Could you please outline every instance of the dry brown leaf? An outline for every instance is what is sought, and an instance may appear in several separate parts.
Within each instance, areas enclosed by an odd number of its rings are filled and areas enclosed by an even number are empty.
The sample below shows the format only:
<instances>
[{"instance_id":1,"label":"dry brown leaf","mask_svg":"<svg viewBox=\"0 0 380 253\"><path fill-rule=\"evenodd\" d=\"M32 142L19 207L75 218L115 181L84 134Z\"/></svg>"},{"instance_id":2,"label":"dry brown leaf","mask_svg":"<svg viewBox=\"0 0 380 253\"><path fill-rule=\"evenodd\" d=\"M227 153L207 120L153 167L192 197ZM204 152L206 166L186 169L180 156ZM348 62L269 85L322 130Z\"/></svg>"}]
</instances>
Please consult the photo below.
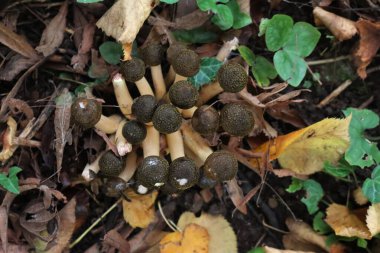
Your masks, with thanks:
<instances>
[{"instance_id":1,"label":"dry brown leaf","mask_svg":"<svg viewBox=\"0 0 380 253\"><path fill-rule=\"evenodd\" d=\"M177 231L169 234L164 237L160 242L160 253L208 253L209 243L210 238L206 228L196 224L189 224L184 228L182 233Z\"/></svg>"},{"instance_id":2,"label":"dry brown leaf","mask_svg":"<svg viewBox=\"0 0 380 253\"><path fill-rule=\"evenodd\" d=\"M374 236L379 233L380 233L380 203L376 203L378 204L373 204L369 207L367 211L366 222L368 228L372 236Z\"/></svg>"},{"instance_id":3,"label":"dry brown leaf","mask_svg":"<svg viewBox=\"0 0 380 253\"><path fill-rule=\"evenodd\" d=\"M0 237L3 251L5 252L9 252L7 251L8 247L8 238L7 234L8 228L8 214L6 206L0 206Z\"/></svg>"},{"instance_id":4,"label":"dry brown leaf","mask_svg":"<svg viewBox=\"0 0 380 253\"><path fill-rule=\"evenodd\" d=\"M153 8L158 4L159 0L119 0L99 19L96 25L101 29L109 36L111 36L123 44L131 43L135 40L136 36L140 29L143 24L150 14Z\"/></svg>"},{"instance_id":5,"label":"dry brown leaf","mask_svg":"<svg viewBox=\"0 0 380 253\"><path fill-rule=\"evenodd\" d=\"M308 251L298 251L288 250L284 250L273 248L268 246L264 246L265 253L316 253L313 251L314 252Z\"/></svg>"},{"instance_id":6,"label":"dry brown leaf","mask_svg":"<svg viewBox=\"0 0 380 253\"><path fill-rule=\"evenodd\" d=\"M210 238L208 253L237 253L237 239L235 234L229 223L225 220L223 216L219 215L216 216L204 213L200 217L196 217L193 213L189 212L185 212L180 216L177 226L182 230L189 224L196 224L205 228L206 228Z\"/></svg>"},{"instance_id":7,"label":"dry brown leaf","mask_svg":"<svg viewBox=\"0 0 380 253\"><path fill-rule=\"evenodd\" d=\"M191 13L176 19L174 25L173 23L174 28L179 29L191 30L201 26L207 21L210 19L211 14L209 13L198 10L195 10L195 11Z\"/></svg>"},{"instance_id":8,"label":"dry brown leaf","mask_svg":"<svg viewBox=\"0 0 380 253\"><path fill-rule=\"evenodd\" d=\"M116 249L121 253L129 253L130 251L130 246L127 240L125 240L121 234L115 229L111 229L113 230L108 231L104 237L104 243L105 243L111 246Z\"/></svg>"},{"instance_id":9,"label":"dry brown leaf","mask_svg":"<svg viewBox=\"0 0 380 253\"><path fill-rule=\"evenodd\" d=\"M21 55L17 54L16 54L7 62L5 66L1 68L0 73L0 80L9 81L11 81L19 74L24 70L27 69L37 62L37 60L33 58L26 58Z\"/></svg>"},{"instance_id":10,"label":"dry brown leaf","mask_svg":"<svg viewBox=\"0 0 380 253\"><path fill-rule=\"evenodd\" d=\"M66 26L66 18L68 11L68 3L66 0L62 5L57 15L52 19L43 32L41 37L40 44L36 49L37 51L41 53L46 57L54 53L61 44L64 38L64 33Z\"/></svg>"},{"instance_id":11,"label":"dry brown leaf","mask_svg":"<svg viewBox=\"0 0 380 253\"><path fill-rule=\"evenodd\" d=\"M337 204L331 204L326 211L326 221L329 226L334 230L336 235L344 236L349 237L357 237L365 239L371 239L372 235L362 220L359 219L359 217L352 213L350 211L346 206Z\"/></svg>"},{"instance_id":12,"label":"dry brown leaf","mask_svg":"<svg viewBox=\"0 0 380 253\"><path fill-rule=\"evenodd\" d=\"M125 193L128 198L128 200L123 199L123 214L125 221L129 223L132 227L136 227L145 228L154 220L155 216L154 204L158 194L158 191L153 191L149 193L144 195L140 195L136 193L131 189L126 189Z\"/></svg>"},{"instance_id":13,"label":"dry brown leaf","mask_svg":"<svg viewBox=\"0 0 380 253\"><path fill-rule=\"evenodd\" d=\"M14 51L18 53L27 58L35 59L39 58L36 50L21 36L15 33L11 30L6 27L1 21L0 23L0 42Z\"/></svg>"},{"instance_id":14,"label":"dry brown leaf","mask_svg":"<svg viewBox=\"0 0 380 253\"><path fill-rule=\"evenodd\" d=\"M348 19L342 17L330 12L326 11L323 9L319 7L315 7L313 11L314 17L316 20L315 24L322 24L340 41L348 40L349 39L353 37L357 32L357 30L354 22Z\"/></svg>"},{"instance_id":15,"label":"dry brown leaf","mask_svg":"<svg viewBox=\"0 0 380 253\"><path fill-rule=\"evenodd\" d=\"M362 19L356 22L356 26L359 32L360 36L359 46L357 50L355 51L354 55L355 63L357 67L357 74L363 79L367 78L366 68L371 62L373 58L376 54L380 47L380 22L375 23L367 20Z\"/></svg>"},{"instance_id":16,"label":"dry brown leaf","mask_svg":"<svg viewBox=\"0 0 380 253\"><path fill-rule=\"evenodd\" d=\"M241 212L246 215L248 211L247 210L246 203L243 202L244 197L242 189L240 187L237 182L236 178L233 179L227 182L227 190L232 201L235 207Z\"/></svg>"}]
</instances>

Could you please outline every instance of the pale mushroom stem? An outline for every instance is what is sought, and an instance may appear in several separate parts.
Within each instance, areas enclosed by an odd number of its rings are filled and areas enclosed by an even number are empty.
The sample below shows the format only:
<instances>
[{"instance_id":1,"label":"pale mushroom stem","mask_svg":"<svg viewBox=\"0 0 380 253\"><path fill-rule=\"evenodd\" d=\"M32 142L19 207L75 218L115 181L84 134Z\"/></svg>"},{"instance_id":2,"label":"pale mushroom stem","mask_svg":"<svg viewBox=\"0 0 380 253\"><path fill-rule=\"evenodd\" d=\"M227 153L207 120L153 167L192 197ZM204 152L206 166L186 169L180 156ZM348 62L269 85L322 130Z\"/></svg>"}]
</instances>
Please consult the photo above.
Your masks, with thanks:
<instances>
[{"instance_id":1,"label":"pale mushroom stem","mask_svg":"<svg viewBox=\"0 0 380 253\"><path fill-rule=\"evenodd\" d=\"M136 170L137 166L137 155L135 151L133 151L129 153L126 159L126 161L125 166L123 170L119 175L118 177L127 182L132 178Z\"/></svg>"},{"instance_id":2,"label":"pale mushroom stem","mask_svg":"<svg viewBox=\"0 0 380 253\"><path fill-rule=\"evenodd\" d=\"M188 118L192 118L192 117L194 113L198 108L199 107L194 106L191 108L182 110L181 114L182 114L183 117L187 119Z\"/></svg>"},{"instance_id":3,"label":"pale mushroom stem","mask_svg":"<svg viewBox=\"0 0 380 253\"><path fill-rule=\"evenodd\" d=\"M155 66L151 66L151 70L153 83L155 90L155 95L157 100L160 100L166 93L166 85L163 77L161 65L157 65Z\"/></svg>"},{"instance_id":4,"label":"pale mushroom stem","mask_svg":"<svg viewBox=\"0 0 380 253\"><path fill-rule=\"evenodd\" d=\"M179 81L182 81L187 80L187 77L177 74L175 75L175 79L173 83L175 83Z\"/></svg>"},{"instance_id":5,"label":"pale mushroom stem","mask_svg":"<svg viewBox=\"0 0 380 253\"><path fill-rule=\"evenodd\" d=\"M135 82L136 85L140 93L140 95L150 95L154 96L154 95L153 91L145 77L144 77L139 80Z\"/></svg>"},{"instance_id":6,"label":"pale mushroom stem","mask_svg":"<svg viewBox=\"0 0 380 253\"><path fill-rule=\"evenodd\" d=\"M113 78L112 80L115 96L120 109L124 116L129 117L130 117L131 113L131 107L133 103L133 99L127 87L125 80L120 73L117 73Z\"/></svg>"},{"instance_id":7,"label":"pale mushroom stem","mask_svg":"<svg viewBox=\"0 0 380 253\"><path fill-rule=\"evenodd\" d=\"M189 124L182 124L181 129L184 143L187 148L195 155L201 160L204 162L207 158L209 155L213 153L213 151L208 145L204 139L197 133L193 130Z\"/></svg>"},{"instance_id":8,"label":"pale mushroom stem","mask_svg":"<svg viewBox=\"0 0 380 253\"><path fill-rule=\"evenodd\" d=\"M171 65L165 79L166 86L169 87L170 87L172 83L173 83L176 76L176 74L172 65Z\"/></svg>"},{"instance_id":9,"label":"pale mushroom stem","mask_svg":"<svg viewBox=\"0 0 380 253\"><path fill-rule=\"evenodd\" d=\"M185 155L184 148L184 144L182 135L180 131L179 130L177 131L166 135L166 138L170 154L171 158L172 162L173 161L178 158L186 156Z\"/></svg>"},{"instance_id":10,"label":"pale mushroom stem","mask_svg":"<svg viewBox=\"0 0 380 253\"><path fill-rule=\"evenodd\" d=\"M94 179L94 175L95 175L99 172L100 168L99 165L99 161L101 157L106 151L106 149L99 154L98 155L96 159L90 164L86 164L86 165L82 173L82 177L87 181L90 181Z\"/></svg>"},{"instance_id":11,"label":"pale mushroom stem","mask_svg":"<svg viewBox=\"0 0 380 253\"><path fill-rule=\"evenodd\" d=\"M121 120L120 116L114 115L107 117L103 115L102 114L100 120L96 123L94 127L103 132L107 134L112 134L116 132L118 128L119 124L119 123Z\"/></svg>"},{"instance_id":12,"label":"pale mushroom stem","mask_svg":"<svg viewBox=\"0 0 380 253\"><path fill-rule=\"evenodd\" d=\"M126 122L126 120L122 120L119 124L118 128L115 135L115 142L118 153L121 156L123 156L132 151L132 146L124 137L122 133L122 131L123 127Z\"/></svg>"},{"instance_id":13,"label":"pale mushroom stem","mask_svg":"<svg viewBox=\"0 0 380 253\"><path fill-rule=\"evenodd\" d=\"M159 142L160 136L159 132L154 128L154 126L147 125L146 127L147 129L147 133L146 137L142 143L143 152L144 154L144 158L150 156L159 156L159 150L160 146Z\"/></svg>"}]
</instances>

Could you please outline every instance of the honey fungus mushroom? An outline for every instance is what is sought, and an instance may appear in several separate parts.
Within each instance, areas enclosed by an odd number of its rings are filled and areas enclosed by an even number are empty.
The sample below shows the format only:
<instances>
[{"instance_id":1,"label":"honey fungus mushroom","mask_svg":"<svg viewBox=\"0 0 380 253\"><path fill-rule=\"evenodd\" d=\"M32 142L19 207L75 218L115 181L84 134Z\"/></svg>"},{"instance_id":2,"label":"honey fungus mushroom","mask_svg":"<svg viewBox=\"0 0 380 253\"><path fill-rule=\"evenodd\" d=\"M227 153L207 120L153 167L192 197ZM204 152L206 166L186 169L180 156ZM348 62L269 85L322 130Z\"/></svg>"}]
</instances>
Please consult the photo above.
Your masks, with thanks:
<instances>
[{"instance_id":1,"label":"honey fungus mushroom","mask_svg":"<svg viewBox=\"0 0 380 253\"><path fill-rule=\"evenodd\" d=\"M145 77L145 65L143 61L141 59L137 58L132 58L132 59L125 61L122 62L120 68L121 68L121 72L123 75L126 81L135 83L140 93L140 95L154 95L153 91Z\"/></svg>"},{"instance_id":2,"label":"honey fungus mushroom","mask_svg":"<svg viewBox=\"0 0 380 253\"><path fill-rule=\"evenodd\" d=\"M182 49L177 52L174 57L171 61L173 68L176 73L176 77L174 82L180 81L181 80L185 80L189 77L193 76L199 71L200 67L200 59L198 55L193 50L187 49Z\"/></svg>"},{"instance_id":3,"label":"honey fungus mushroom","mask_svg":"<svg viewBox=\"0 0 380 253\"><path fill-rule=\"evenodd\" d=\"M143 123L147 123L151 122L155 111L157 107L157 101L155 97L151 95L143 95L135 99L134 103L132 105L132 112L135 116L137 120Z\"/></svg>"},{"instance_id":4,"label":"honey fungus mushroom","mask_svg":"<svg viewBox=\"0 0 380 253\"><path fill-rule=\"evenodd\" d=\"M219 126L219 115L218 111L211 106L207 105L204 105L200 107L195 111L191 120L191 123L194 130L203 135L208 136L213 134L218 130Z\"/></svg>"},{"instance_id":5,"label":"honey fungus mushroom","mask_svg":"<svg viewBox=\"0 0 380 253\"><path fill-rule=\"evenodd\" d=\"M161 104L155 111L152 119L153 125L160 133L167 134L172 133L176 131L180 128L182 121L182 117L178 110L173 105L169 104Z\"/></svg>"},{"instance_id":6,"label":"honey fungus mushroom","mask_svg":"<svg viewBox=\"0 0 380 253\"><path fill-rule=\"evenodd\" d=\"M75 100L71 106L71 118L75 124L77 124L82 127L86 129L94 127L107 134L111 134L116 132L120 121L120 117L107 117L102 115L102 107L100 103L94 99L89 99L80 97Z\"/></svg>"},{"instance_id":7,"label":"honey fungus mushroom","mask_svg":"<svg viewBox=\"0 0 380 253\"><path fill-rule=\"evenodd\" d=\"M250 133L254 125L254 121L252 112L248 110L245 106L237 103L231 103L225 105L222 109L220 113L220 123L223 129L228 133L235 136L244 136Z\"/></svg>"}]
</instances>

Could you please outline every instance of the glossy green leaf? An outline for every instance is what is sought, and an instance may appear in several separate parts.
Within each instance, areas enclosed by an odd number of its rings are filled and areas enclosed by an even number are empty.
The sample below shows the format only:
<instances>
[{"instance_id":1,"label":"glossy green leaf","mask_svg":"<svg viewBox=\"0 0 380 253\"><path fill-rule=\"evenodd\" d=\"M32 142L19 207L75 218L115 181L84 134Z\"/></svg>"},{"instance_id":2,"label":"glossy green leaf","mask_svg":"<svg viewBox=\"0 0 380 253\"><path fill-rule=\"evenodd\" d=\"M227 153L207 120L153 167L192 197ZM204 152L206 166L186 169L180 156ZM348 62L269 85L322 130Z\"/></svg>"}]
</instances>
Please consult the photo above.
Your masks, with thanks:
<instances>
[{"instance_id":1,"label":"glossy green leaf","mask_svg":"<svg viewBox=\"0 0 380 253\"><path fill-rule=\"evenodd\" d=\"M257 248L252 249L246 253L265 253L265 249L261 247L257 247Z\"/></svg>"},{"instance_id":2,"label":"glossy green leaf","mask_svg":"<svg viewBox=\"0 0 380 253\"><path fill-rule=\"evenodd\" d=\"M309 214L313 214L319 210L318 205L324 194L324 192L320 184L316 181L312 179L310 179L303 182L303 189L307 192L306 197L302 198L301 200L306 206L309 213Z\"/></svg>"},{"instance_id":3,"label":"glossy green leaf","mask_svg":"<svg viewBox=\"0 0 380 253\"><path fill-rule=\"evenodd\" d=\"M303 181L297 178L294 178L293 176L292 181L291 183L286 190L287 192L292 193L296 192L302 189L303 185Z\"/></svg>"},{"instance_id":4,"label":"glossy green leaf","mask_svg":"<svg viewBox=\"0 0 380 253\"><path fill-rule=\"evenodd\" d=\"M216 76L217 72L222 65L223 63L215 58L213 57L207 57L201 59L201 64L199 72L194 76L190 78L189 79L190 82L198 89L205 84L210 83Z\"/></svg>"},{"instance_id":5,"label":"glossy green leaf","mask_svg":"<svg viewBox=\"0 0 380 253\"><path fill-rule=\"evenodd\" d=\"M159 1L167 4L174 4L180 1L178 0L161 0Z\"/></svg>"},{"instance_id":6,"label":"glossy green leaf","mask_svg":"<svg viewBox=\"0 0 380 253\"><path fill-rule=\"evenodd\" d=\"M368 243L367 240L360 238L358 238L357 241L357 245L358 247L366 249L368 247Z\"/></svg>"},{"instance_id":7,"label":"glossy green leaf","mask_svg":"<svg viewBox=\"0 0 380 253\"><path fill-rule=\"evenodd\" d=\"M234 20L232 12L227 6L222 4L218 4L216 7L216 11L214 16L211 19L212 22L216 25L222 30L226 30L231 28L233 26Z\"/></svg>"},{"instance_id":8,"label":"glossy green leaf","mask_svg":"<svg viewBox=\"0 0 380 253\"><path fill-rule=\"evenodd\" d=\"M348 108L342 112L347 116L352 115L352 117L349 128L350 141L350 145L345 154L345 158L350 165L357 166L362 167L360 168L368 167L376 163L379 164L380 162L380 152L376 144L372 142L365 138L364 134L366 129L370 129L374 128L378 126L380 120L378 115L372 111L365 109L361 110L352 108Z\"/></svg>"},{"instance_id":9,"label":"glossy green leaf","mask_svg":"<svg viewBox=\"0 0 380 253\"><path fill-rule=\"evenodd\" d=\"M340 178L344 178L348 176L350 174L354 172L354 168L347 163L346 161L342 160L336 165L334 165L329 162L325 162L323 170L327 173L335 177Z\"/></svg>"},{"instance_id":10,"label":"glossy green leaf","mask_svg":"<svg viewBox=\"0 0 380 253\"><path fill-rule=\"evenodd\" d=\"M291 86L298 87L301 82L304 78L307 70L307 64L304 59L299 56L291 51L280 50L276 52L273 59L274 65L279 75L283 80L288 82Z\"/></svg>"},{"instance_id":11,"label":"glossy green leaf","mask_svg":"<svg viewBox=\"0 0 380 253\"><path fill-rule=\"evenodd\" d=\"M203 28L195 28L197 29L187 30L177 30L173 32L173 34L176 40L183 42L192 44L199 43L208 43L216 41L218 39L218 35L215 33L210 31Z\"/></svg>"},{"instance_id":12,"label":"glossy green leaf","mask_svg":"<svg viewBox=\"0 0 380 253\"><path fill-rule=\"evenodd\" d=\"M211 11L216 12L216 0L198 0L196 1L198 6L200 10L205 11L213 10Z\"/></svg>"},{"instance_id":13,"label":"glossy green leaf","mask_svg":"<svg viewBox=\"0 0 380 253\"><path fill-rule=\"evenodd\" d=\"M274 79L277 75L277 72L275 68L271 62L270 62L265 58L261 56L256 57L256 58L252 67L252 73L256 81L260 87L264 87L269 86L270 82L270 79Z\"/></svg>"},{"instance_id":14,"label":"glossy green leaf","mask_svg":"<svg viewBox=\"0 0 380 253\"><path fill-rule=\"evenodd\" d=\"M267 27L270 22L270 19L266 18L262 18L259 25L259 32L258 36L260 37L265 34Z\"/></svg>"},{"instance_id":15,"label":"glossy green leaf","mask_svg":"<svg viewBox=\"0 0 380 253\"><path fill-rule=\"evenodd\" d=\"M297 22L293 27L291 34L288 40L284 46L287 51L291 51L300 56L303 57L309 56L315 48L318 42L320 37L320 33L315 27L308 23L304 22Z\"/></svg>"},{"instance_id":16,"label":"glossy green leaf","mask_svg":"<svg viewBox=\"0 0 380 253\"><path fill-rule=\"evenodd\" d=\"M77 0L78 3L94 3L101 2L104 0Z\"/></svg>"},{"instance_id":17,"label":"glossy green leaf","mask_svg":"<svg viewBox=\"0 0 380 253\"><path fill-rule=\"evenodd\" d=\"M364 182L362 188L363 193L368 199L371 203L380 203L380 165L378 165L373 171L371 175L371 178L367 178Z\"/></svg>"},{"instance_id":18,"label":"glossy green leaf","mask_svg":"<svg viewBox=\"0 0 380 253\"><path fill-rule=\"evenodd\" d=\"M243 45L238 47L238 50L241 56L249 66L253 66L254 65L254 61L256 57L252 51L251 49L246 46Z\"/></svg>"},{"instance_id":19,"label":"glossy green leaf","mask_svg":"<svg viewBox=\"0 0 380 253\"><path fill-rule=\"evenodd\" d=\"M240 7L236 0L230 0L227 4L227 5L230 9L233 15L233 29L239 29L248 25L252 23L252 20L250 16L245 13L241 12Z\"/></svg>"},{"instance_id":20,"label":"glossy green leaf","mask_svg":"<svg viewBox=\"0 0 380 253\"><path fill-rule=\"evenodd\" d=\"M0 185L6 189L7 190L15 194L19 194L19 187L17 174L23 170L20 167L14 166L9 169L9 171L8 176L3 173L0 174Z\"/></svg>"},{"instance_id":21,"label":"glossy green leaf","mask_svg":"<svg viewBox=\"0 0 380 253\"><path fill-rule=\"evenodd\" d=\"M116 65L120 63L120 59L122 58L123 53L122 46L118 43L111 41L107 41L100 45L99 50L100 54L105 61L110 64Z\"/></svg>"},{"instance_id":22,"label":"glossy green leaf","mask_svg":"<svg viewBox=\"0 0 380 253\"><path fill-rule=\"evenodd\" d=\"M324 218L325 216L323 212L320 211L314 216L313 221L313 227L314 231L315 231L321 234L325 234L331 232L332 230L328 224L324 221Z\"/></svg>"},{"instance_id":23,"label":"glossy green leaf","mask_svg":"<svg viewBox=\"0 0 380 253\"><path fill-rule=\"evenodd\" d=\"M280 14L275 14L270 20L266 26L265 35L265 40L267 48L271 51L276 51L283 47L288 40L291 35L292 30L293 26L293 21L291 17L286 15Z\"/></svg>"}]
</instances>

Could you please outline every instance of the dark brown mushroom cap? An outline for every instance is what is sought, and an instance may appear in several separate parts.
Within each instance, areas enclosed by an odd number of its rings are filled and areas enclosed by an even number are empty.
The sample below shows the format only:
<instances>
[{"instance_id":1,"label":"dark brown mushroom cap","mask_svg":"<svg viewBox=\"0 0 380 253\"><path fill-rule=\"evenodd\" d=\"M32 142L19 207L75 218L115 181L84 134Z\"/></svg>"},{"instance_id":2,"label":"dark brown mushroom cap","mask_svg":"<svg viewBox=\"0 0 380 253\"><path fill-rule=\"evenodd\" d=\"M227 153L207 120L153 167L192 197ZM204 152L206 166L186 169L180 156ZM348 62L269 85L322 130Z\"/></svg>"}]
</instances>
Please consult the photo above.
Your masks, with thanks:
<instances>
[{"instance_id":1,"label":"dark brown mushroom cap","mask_svg":"<svg viewBox=\"0 0 380 253\"><path fill-rule=\"evenodd\" d=\"M179 51L171 62L174 69L176 73L180 75L185 77L189 77L193 76L199 71L200 67L200 59L198 55L193 51L188 49L184 49Z\"/></svg>"},{"instance_id":2,"label":"dark brown mushroom cap","mask_svg":"<svg viewBox=\"0 0 380 253\"><path fill-rule=\"evenodd\" d=\"M170 104L163 104L158 107L154 113L152 121L153 122L153 126L161 133L166 134L172 133L176 131L180 128L182 121L182 117L178 110L172 105Z\"/></svg>"},{"instance_id":3,"label":"dark brown mushroom cap","mask_svg":"<svg viewBox=\"0 0 380 253\"><path fill-rule=\"evenodd\" d=\"M208 105L204 105L200 107L195 111L191 120L192 126L194 130L201 134L206 136L214 134L218 129L219 127L219 113L212 106Z\"/></svg>"},{"instance_id":4,"label":"dark brown mushroom cap","mask_svg":"<svg viewBox=\"0 0 380 253\"><path fill-rule=\"evenodd\" d=\"M174 43L170 45L170 46L167 50L167 59L170 64L171 64L173 60L180 51L184 49L187 49L185 45L180 43Z\"/></svg>"},{"instance_id":5,"label":"dark brown mushroom cap","mask_svg":"<svg viewBox=\"0 0 380 253\"><path fill-rule=\"evenodd\" d=\"M230 134L236 136L244 136L250 133L254 125L254 121L252 112L250 111L243 105L235 103L226 104L222 109L220 113L220 123L224 130Z\"/></svg>"},{"instance_id":6,"label":"dark brown mushroom cap","mask_svg":"<svg viewBox=\"0 0 380 253\"><path fill-rule=\"evenodd\" d=\"M132 58L132 59L125 61L122 62L120 66L120 70L126 81L133 82L139 81L140 80L144 77L145 73L145 65L143 61L141 59L137 58Z\"/></svg>"},{"instance_id":7,"label":"dark brown mushroom cap","mask_svg":"<svg viewBox=\"0 0 380 253\"><path fill-rule=\"evenodd\" d=\"M142 183L137 180L135 180L132 185L132 189L138 194L139 194L143 195L148 193L152 191L153 189L154 188L150 188L146 186Z\"/></svg>"},{"instance_id":8,"label":"dark brown mushroom cap","mask_svg":"<svg viewBox=\"0 0 380 253\"><path fill-rule=\"evenodd\" d=\"M124 125L122 129L122 134L127 141L132 144L137 144L142 142L145 138L147 134L147 132L146 128L144 124L140 122L135 120L130 120L132 121L127 121Z\"/></svg>"},{"instance_id":9,"label":"dark brown mushroom cap","mask_svg":"<svg viewBox=\"0 0 380 253\"><path fill-rule=\"evenodd\" d=\"M110 177L103 186L102 188L102 192L106 194L106 196L113 197L119 197L122 192L126 189L128 188L128 183L126 182L122 179L118 177Z\"/></svg>"},{"instance_id":10,"label":"dark brown mushroom cap","mask_svg":"<svg viewBox=\"0 0 380 253\"><path fill-rule=\"evenodd\" d=\"M71 118L74 123L79 125L86 129L92 127L100 120L102 112L102 108L101 104L97 101L93 99L81 98L77 98L73 103L71 106Z\"/></svg>"},{"instance_id":11,"label":"dark brown mushroom cap","mask_svg":"<svg viewBox=\"0 0 380 253\"><path fill-rule=\"evenodd\" d=\"M200 188L205 189L207 189L215 187L218 182L217 180L210 178L206 176L205 177L204 171L204 167L203 165L200 169L200 176L197 184Z\"/></svg>"},{"instance_id":12,"label":"dark brown mushroom cap","mask_svg":"<svg viewBox=\"0 0 380 253\"><path fill-rule=\"evenodd\" d=\"M105 176L110 176L114 177L120 174L120 173L123 169L124 165L124 160L119 157L118 157L110 150L109 150L102 155L99 161L99 163L100 173Z\"/></svg>"},{"instance_id":13,"label":"dark brown mushroom cap","mask_svg":"<svg viewBox=\"0 0 380 253\"><path fill-rule=\"evenodd\" d=\"M206 160L204 164L204 176L221 182L233 179L237 173L238 169L238 161L230 152L226 151L216 151L209 156Z\"/></svg>"},{"instance_id":14,"label":"dark brown mushroom cap","mask_svg":"<svg viewBox=\"0 0 380 253\"><path fill-rule=\"evenodd\" d=\"M136 171L136 180L142 183L145 187L150 188L159 187L166 183L168 175L169 169L169 163L164 159L158 156L149 156L144 158L140 165L138 167Z\"/></svg>"},{"instance_id":15,"label":"dark brown mushroom cap","mask_svg":"<svg viewBox=\"0 0 380 253\"><path fill-rule=\"evenodd\" d=\"M199 95L198 90L189 82L185 80L183 80L175 83L170 87L169 92L169 98L173 105L174 105L182 109L188 109L194 106L196 103L198 99Z\"/></svg>"},{"instance_id":16,"label":"dark brown mushroom cap","mask_svg":"<svg viewBox=\"0 0 380 253\"><path fill-rule=\"evenodd\" d=\"M217 74L217 79L220 85L223 89L224 91L234 93L241 91L246 85L248 81L248 76L245 70L240 64L234 63L227 63L222 66L219 70Z\"/></svg>"},{"instance_id":17,"label":"dark brown mushroom cap","mask_svg":"<svg viewBox=\"0 0 380 253\"><path fill-rule=\"evenodd\" d=\"M176 188L172 185L171 185L169 181L166 183L161 187L160 188L160 192L161 192L168 195L177 194L181 193L183 191Z\"/></svg>"},{"instance_id":18,"label":"dark brown mushroom cap","mask_svg":"<svg viewBox=\"0 0 380 253\"><path fill-rule=\"evenodd\" d=\"M171 185L178 189L183 190L190 188L198 182L199 174L198 169L196 165L193 160L190 159L185 157L180 157L176 159L170 164L169 171L168 181L169 181Z\"/></svg>"},{"instance_id":19,"label":"dark brown mushroom cap","mask_svg":"<svg viewBox=\"0 0 380 253\"><path fill-rule=\"evenodd\" d=\"M139 53L146 65L151 66L155 66L160 65L164 55L165 51L163 47L160 43L154 42L149 44L143 48L141 48L139 49Z\"/></svg>"},{"instance_id":20,"label":"dark brown mushroom cap","mask_svg":"<svg viewBox=\"0 0 380 253\"><path fill-rule=\"evenodd\" d=\"M134 114L137 120L144 123L147 123L152 121L153 115L157 107L157 102L155 97L151 95L142 95L134 100L134 101L131 108L132 110L132 114Z\"/></svg>"}]
</instances>

